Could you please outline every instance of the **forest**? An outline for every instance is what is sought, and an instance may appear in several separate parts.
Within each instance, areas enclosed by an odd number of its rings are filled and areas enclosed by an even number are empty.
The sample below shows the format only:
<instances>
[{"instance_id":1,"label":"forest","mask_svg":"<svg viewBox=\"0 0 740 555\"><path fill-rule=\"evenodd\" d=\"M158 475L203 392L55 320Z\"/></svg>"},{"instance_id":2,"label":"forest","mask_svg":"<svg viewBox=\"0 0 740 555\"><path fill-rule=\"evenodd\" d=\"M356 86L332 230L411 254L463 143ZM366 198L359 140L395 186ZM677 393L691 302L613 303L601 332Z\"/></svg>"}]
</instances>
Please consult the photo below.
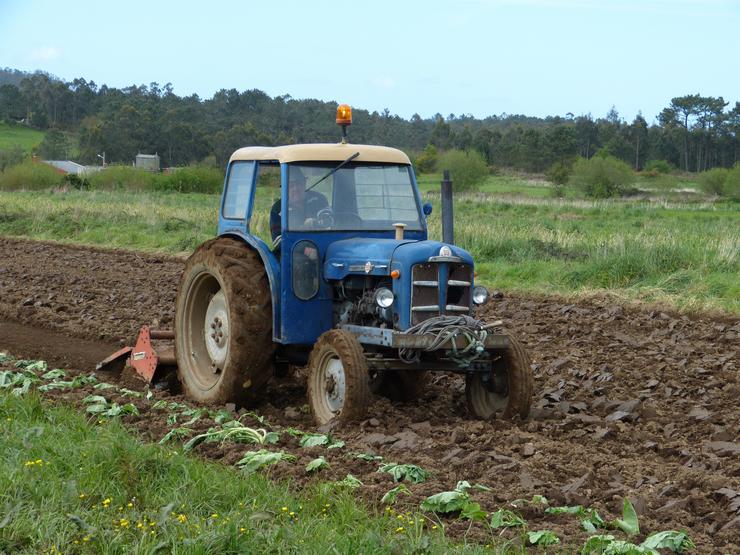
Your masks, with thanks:
<instances>
[{"instance_id":1,"label":"forest","mask_svg":"<svg viewBox=\"0 0 740 555\"><path fill-rule=\"evenodd\" d=\"M47 158L67 158L73 153L81 162L93 163L103 151L109 163L132 161L137 153L159 153L164 166L181 166L205 161L222 167L233 150L244 145L335 141L340 137L333 120L337 102L312 99L293 99L289 94L272 97L257 88L244 91L222 89L206 100L196 95L178 96L170 83L114 88L81 78L65 81L42 71L29 73L8 68L0 69L0 121L47 132L38 153ZM650 161L663 160L678 170L698 172L717 167L731 167L740 160L740 102L696 94L673 97L652 124L639 114L631 122L623 119L615 107L601 118L590 114L538 117L504 114L479 119L467 114L425 117L415 114L408 120L393 114L387 109L380 112L353 107L354 121L349 137L356 143L383 144L404 149L416 158L426 149L457 149L478 151L489 165L539 173L558 163L571 161L577 157L590 158L599 151L620 159L639 171Z\"/></svg>"}]
</instances>

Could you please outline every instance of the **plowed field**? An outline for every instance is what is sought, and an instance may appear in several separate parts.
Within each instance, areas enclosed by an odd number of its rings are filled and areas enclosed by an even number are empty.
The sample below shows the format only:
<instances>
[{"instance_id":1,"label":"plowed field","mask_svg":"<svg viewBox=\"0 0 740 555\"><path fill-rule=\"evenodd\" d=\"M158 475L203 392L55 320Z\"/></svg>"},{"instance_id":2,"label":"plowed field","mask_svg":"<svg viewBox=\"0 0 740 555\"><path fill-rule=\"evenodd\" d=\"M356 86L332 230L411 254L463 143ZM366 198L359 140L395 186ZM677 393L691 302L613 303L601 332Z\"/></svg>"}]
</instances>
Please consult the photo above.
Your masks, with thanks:
<instances>
[{"instance_id":1,"label":"plowed field","mask_svg":"<svg viewBox=\"0 0 740 555\"><path fill-rule=\"evenodd\" d=\"M377 464L358 460L350 453L373 452L392 462L417 464L433 475L424 483L410 486L411 495L401 498L402 507L415 508L425 496L453 488L459 479L487 485L494 489L473 496L489 512L516 499L542 494L555 504L583 504L596 508L606 518L619 517L623 497L633 500L643 533L669 529L687 529L699 553L740 553L740 386L737 379L740 320L730 317L686 316L619 306L602 299L567 304L559 299L506 297L490 301L478 316L503 320L507 329L521 338L532 356L535 374L535 401L531 417L524 422L479 422L466 416L462 379L437 374L421 400L400 405L378 397L368 420L334 433L348 444L344 449L300 448L296 439L283 434L279 447L300 457L298 463L277 465L271 472L276 478L290 478L297 488L310 480L340 479L350 472L365 484L357 492L373 506L393 484L390 475L377 473ZM82 248L0 238L0 348L17 356L32 357L89 372L96 359L118 345L130 342L141 324L170 327L181 259L130 252ZM308 431L314 427L305 410L305 383L299 374L271 384L266 400L257 410L274 428L293 427ZM522 509L531 529L549 528L563 538L568 549L574 549L588 537L571 515L552 516L532 507ZM158 440L167 431L166 416L139 399L140 416L125 418L147 438ZM205 444L195 449L204 456L233 464L246 447ZM322 453L332 466L318 477L305 474L305 463ZM469 522L443 519L449 536L468 535ZM57 394L74 402L90 392L83 390ZM474 527L467 537L487 541L482 527ZM203 418L194 428L206 429L212 422ZM183 400L162 391L156 396Z\"/></svg>"}]
</instances>

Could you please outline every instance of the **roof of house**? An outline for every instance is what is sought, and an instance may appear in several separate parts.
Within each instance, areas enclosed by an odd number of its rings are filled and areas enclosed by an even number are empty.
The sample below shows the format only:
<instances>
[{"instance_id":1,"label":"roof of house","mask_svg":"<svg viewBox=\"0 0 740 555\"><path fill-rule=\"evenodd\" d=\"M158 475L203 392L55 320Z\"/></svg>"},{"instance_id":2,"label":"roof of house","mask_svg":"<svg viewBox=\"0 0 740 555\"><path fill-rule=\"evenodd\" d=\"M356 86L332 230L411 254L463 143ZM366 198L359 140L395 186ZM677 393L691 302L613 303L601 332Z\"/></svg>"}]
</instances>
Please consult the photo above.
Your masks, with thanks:
<instances>
[{"instance_id":1,"label":"roof of house","mask_svg":"<svg viewBox=\"0 0 740 555\"><path fill-rule=\"evenodd\" d=\"M286 163L306 161L333 161L340 162L359 152L359 156L354 160L358 162L374 162L400 164L410 164L409 156L397 149L383 146L369 145L360 145L344 143L336 143L324 144L318 143L316 144L300 144L270 147L257 146L240 148L232 154L230 161L241 160L276 160L282 163Z\"/></svg>"},{"instance_id":2,"label":"roof of house","mask_svg":"<svg viewBox=\"0 0 740 555\"><path fill-rule=\"evenodd\" d=\"M66 160L45 160L44 162L66 173L72 173L77 174L85 170L85 166L72 161Z\"/></svg>"}]
</instances>

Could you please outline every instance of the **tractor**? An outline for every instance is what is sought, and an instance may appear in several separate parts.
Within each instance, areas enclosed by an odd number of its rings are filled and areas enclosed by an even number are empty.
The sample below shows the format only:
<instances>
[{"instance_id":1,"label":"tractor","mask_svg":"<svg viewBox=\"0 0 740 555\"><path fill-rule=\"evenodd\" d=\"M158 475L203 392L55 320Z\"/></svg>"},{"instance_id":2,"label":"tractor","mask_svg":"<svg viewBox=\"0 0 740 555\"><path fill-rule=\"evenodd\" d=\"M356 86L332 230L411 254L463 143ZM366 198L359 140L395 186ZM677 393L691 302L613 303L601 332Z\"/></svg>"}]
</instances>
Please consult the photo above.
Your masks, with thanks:
<instances>
[{"instance_id":1,"label":"tractor","mask_svg":"<svg viewBox=\"0 0 740 555\"><path fill-rule=\"evenodd\" d=\"M285 374L289 366L307 366L307 390L310 409L318 425L339 424L364 417L375 393L405 402L421 395L432 371L464 374L467 409L477 418L528 416L533 381L528 354L514 337L495 332L500 321L489 325L472 317L474 307L487 302L488 290L475 283L473 256L458 246L428 239L427 217L433 206L422 202L410 160L400 149L349 143L346 130L351 121L351 107L340 105L336 115L343 132L341 143L240 148L230 157L220 206L217 237L200 245L186 262L177 293L174 334L177 375L188 397L207 404L235 403L242 406L259 401L272 374ZM265 223L264 191L278 191L280 199L271 204L269 222L271 244L253 231Z\"/></svg>"}]
</instances>

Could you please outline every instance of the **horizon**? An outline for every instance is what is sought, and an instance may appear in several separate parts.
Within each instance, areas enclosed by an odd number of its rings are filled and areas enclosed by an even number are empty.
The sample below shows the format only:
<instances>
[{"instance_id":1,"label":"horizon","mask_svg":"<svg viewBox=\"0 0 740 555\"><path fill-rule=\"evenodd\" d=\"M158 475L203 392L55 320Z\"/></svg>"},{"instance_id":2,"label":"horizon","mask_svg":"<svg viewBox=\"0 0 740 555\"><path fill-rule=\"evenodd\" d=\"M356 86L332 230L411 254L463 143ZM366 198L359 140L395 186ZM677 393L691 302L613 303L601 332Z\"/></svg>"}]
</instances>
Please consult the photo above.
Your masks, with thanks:
<instances>
[{"instance_id":1,"label":"horizon","mask_svg":"<svg viewBox=\"0 0 740 555\"><path fill-rule=\"evenodd\" d=\"M175 94L209 99L220 89L261 90L273 98L279 96L345 103L372 112L386 109L402 118L471 115L477 119L506 115L537 117L581 115L603 118L613 106L624 120L631 121L640 111L650 125L672 98L695 93L723 98L732 105L740 88L740 4L731 0L667 0L590 2L583 0L469 0L456 4L411 2L398 6L384 0L369 8L326 1L310 5L287 1L278 6L214 4L218 8L204 13L194 2L149 4L136 0L124 6L102 6L83 1L58 5L48 0L24 2L6 0L0 7L0 66L31 72L41 70L68 82L77 77L114 87L171 83Z\"/></svg>"}]
</instances>

